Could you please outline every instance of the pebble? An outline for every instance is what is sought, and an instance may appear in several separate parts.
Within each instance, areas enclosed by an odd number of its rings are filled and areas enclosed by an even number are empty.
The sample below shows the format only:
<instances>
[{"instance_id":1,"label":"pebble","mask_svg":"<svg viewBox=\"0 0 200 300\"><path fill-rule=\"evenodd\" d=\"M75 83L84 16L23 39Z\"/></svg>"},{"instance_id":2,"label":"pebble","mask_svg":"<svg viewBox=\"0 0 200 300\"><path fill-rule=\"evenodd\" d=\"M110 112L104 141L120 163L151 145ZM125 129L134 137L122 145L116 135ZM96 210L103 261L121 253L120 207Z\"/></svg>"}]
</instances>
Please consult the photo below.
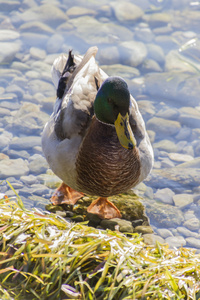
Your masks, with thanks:
<instances>
[{"instance_id":1,"label":"pebble","mask_svg":"<svg viewBox=\"0 0 200 300\"><path fill-rule=\"evenodd\" d=\"M13 138L9 145L10 150L11 149L18 150L31 149L36 146L41 144L41 138L38 136L25 136L27 137L22 137L16 138L18 137Z\"/></svg>"},{"instance_id":2,"label":"pebble","mask_svg":"<svg viewBox=\"0 0 200 300\"><path fill-rule=\"evenodd\" d=\"M8 64L12 62L16 54L16 53L20 51L21 45L19 43L9 42L0 42L0 63L3 64Z\"/></svg>"},{"instance_id":3,"label":"pebble","mask_svg":"<svg viewBox=\"0 0 200 300\"><path fill-rule=\"evenodd\" d=\"M115 218L113 219L107 220L103 220L101 221L100 226L105 229L107 229L107 228L112 230L116 230L122 232L133 233L133 227L131 222L121 219Z\"/></svg>"},{"instance_id":4,"label":"pebble","mask_svg":"<svg viewBox=\"0 0 200 300\"><path fill-rule=\"evenodd\" d=\"M35 175L39 175L43 173L45 173L48 168L48 165L46 159L42 156L38 154L35 154L29 158L29 169L31 173Z\"/></svg>"},{"instance_id":5,"label":"pebble","mask_svg":"<svg viewBox=\"0 0 200 300\"><path fill-rule=\"evenodd\" d=\"M200 242L199 238L189 237L186 238L187 246L195 248L200 249Z\"/></svg>"},{"instance_id":6,"label":"pebble","mask_svg":"<svg viewBox=\"0 0 200 300\"><path fill-rule=\"evenodd\" d=\"M121 22L126 22L135 21L143 16L144 13L140 7L132 3L128 2L126 2L125 6L123 2L113 2L112 5L116 18Z\"/></svg>"},{"instance_id":7,"label":"pebble","mask_svg":"<svg viewBox=\"0 0 200 300\"><path fill-rule=\"evenodd\" d=\"M195 218L188 219L190 220L185 221L183 225L188 229L192 231L197 231L200 227L200 223L198 219L194 217Z\"/></svg>"},{"instance_id":8,"label":"pebble","mask_svg":"<svg viewBox=\"0 0 200 300\"><path fill-rule=\"evenodd\" d=\"M177 229L178 233L185 237L193 237L198 238L199 236L200 235L196 232L194 232L184 227L177 227Z\"/></svg>"},{"instance_id":9,"label":"pebble","mask_svg":"<svg viewBox=\"0 0 200 300\"><path fill-rule=\"evenodd\" d=\"M177 153L168 153L169 158L174 161L177 162L188 162L193 160L194 158L190 155L183 154Z\"/></svg>"},{"instance_id":10,"label":"pebble","mask_svg":"<svg viewBox=\"0 0 200 300\"><path fill-rule=\"evenodd\" d=\"M192 203L193 203L193 195L185 194L175 194L177 195L173 195L173 199L175 206L177 206L181 208L181 209L186 207Z\"/></svg>"},{"instance_id":11,"label":"pebble","mask_svg":"<svg viewBox=\"0 0 200 300\"><path fill-rule=\"evenodd\" d=\"M169 238L167 237L172 237L173 235L170 230L169 230L165 228L159 228L161 229L157 229L157 233L164 239Z\"/></svg>"},{"instance_id":12,"label":"pebble","mask_svg":"<svg viewBox=\"0 0 200 300\"><path fill-rule=\"evenodd\" d=\"M124 64L129 66L136 67L142 63L145 59L147 55L147 50L145 44L141 42L131 41L127 42L122 42L120 45L120 51L123 52L123 60Z\"/></svg>"},{"instance_id":13,"label":"pebble","mask_svg":"<svg viewBox=\"0 0 200 300\"><path fill-rule=\"evenodd\" d=\"M147 123L148 128L151 130L155 131L157 134L166 136L170 136L178 133L181 127L180 123L178 121L168 120L166 122L166 119L158 117L152 117Z\"/></svg>"},{"instance_id":14,"label":"pebble","mask_svg":"<svg viewBox=\"0 0 200 300\"><path fill-rule=\"evenodd\" d=\"M0 179L6 179L11 176L18 178L21 176L26 175L30 172L29 171L28 165L26 161L20 158L16 159L9 159L1 160L0 163Z\"/></svg>"},{"instance_id":15,"label":"pebble","mask_svg":"<svg viewBox=\"0 0 200 300\"><path fill-rule=\"evenodd\" d=\"M173 199L173 197L175 194L172 190L168 188L163 188L165 189L158 189L154 195L155 200L161 201L162 203L169 204L173 205L174 204Z\"/></svg>"},{"instance_id":16,"label":"pebble","mask_svg":"<svg viewBox=\"0 0 200 300\"><path fill-rule=\"evenodd\" d=\"M186 240L181 236L172 236L171 238L171 236L167 238L166 237L165 242L167 242L173 249L174 247L177 248L184 247L186 244Z\"/></svg>"}]
</instances>

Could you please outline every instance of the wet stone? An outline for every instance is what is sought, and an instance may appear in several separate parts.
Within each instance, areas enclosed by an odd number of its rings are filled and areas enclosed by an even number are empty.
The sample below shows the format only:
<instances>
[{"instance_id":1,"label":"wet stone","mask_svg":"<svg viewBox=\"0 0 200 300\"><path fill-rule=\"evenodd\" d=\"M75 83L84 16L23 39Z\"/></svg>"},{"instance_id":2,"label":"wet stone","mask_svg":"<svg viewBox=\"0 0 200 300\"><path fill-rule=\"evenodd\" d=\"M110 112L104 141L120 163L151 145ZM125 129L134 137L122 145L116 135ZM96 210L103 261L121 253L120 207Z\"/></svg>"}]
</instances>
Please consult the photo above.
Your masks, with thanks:
<instances>
[{"instance_id":1,"label":"wet stone","mask_svg":"<svg viewBox=\"0 0 200 300\"><path fill-rule=\"evenodd\" d=\"M200 226L200 223L198 219L196 218L192 218L190 219L186 221L185 221L183 225L188 229L192 231L196 231L199 230Z\"/></svg>"},{"instance_id":2,"label":"wet stone","mask_svg":"<svg viewBox=\"0 0 200 300\"><path fill-rule=\"evenodd\" d=\"M23 137L17 138L17 137L12 140L9 146L11 149L18 150L31 149L36 146L41 144L41 138L38 136L25 136L27 137Z\"/></svg>"},{"instance_id":3,"label":"wet stone","mask_svg":"<svg viewBox=\"0 0 200 300\"><path fill-rule=\"evenodd\" d=\"M138 226L141 226L143 224L143 220L141 219L137 220L132 221L132 224L134 228Z\"/></svg>"},{"instance_id":4,"label":"wet stone","mask_svg":"<svg viewBox=\"0 0 200 300\"><path fill-rule=\"evenodd\" d=\"M16 159L9 159L1 160L0 163L0 179L6 179L11 176L13 176L17 178L24 175L27 175L29 171L29 169L26 161L20 158Z\"/></svg>"},{"instance_id":5,"label":"wet stone","mask_svg":"<svg viewBox=\"0 0 200 300\"><path fill-rule=\"evenodd\" d=\"M129 42L122 42L120 45L121 50L123 54L123 63L129 66L136 67L142 63L145 59L147 55L147 50L145 44L141 42L131 41L127 41Z\"/></svg>"},{"instance_id":6,"label":"wet stone","mask_svg":"<svg viewBox=\"0 0 200 300\"><path fill-rule=\"evenodd\" d=\"M174 237L169 237L165 239L165 243L166 241L172 248L177 247L175 248L184 247L186 244L186 240L181 236L172 236Z\"/></svg>"},{"instance_id":7,"label":"wet stone","mask_svg":"<svg viewBox=\"0 0 200 300\"><path fill-rule=\"evenodd\" d=\"M198 238L199 236L200 235L196 232L194 232L184 227L177 227L177 229L178 233L185 237L193 237Z\"/></svg>"},{"instance_id":8,"label":"wet stone","mask_svg":"<svg viewBox=\"0 0 200 300\"><path fill-rule=\"evenodd\" d=\"M150 245L155 245L156 244L156 240L155 235L150 233L145 233L147 234L143 234L143 237L142 235L145 244Z\"/></svg>"},{"instance_id":9,"label":"wet stone","mask_svg":"<svg viewBox=\"0 0 200 300\"><path fill-rule=\"evenodd\" d=\"M118 231L122 232L133 233L133 227L131 222L122 219L114 218L115 219L106 220L102 220L100 224L101 227L105 229L117 230Z\"/></svg>"},{"instance_id":10,"label":"wet stone","mask_svg":"<svg viewBox=\"0 0 200 300\"><path fill-rule=\"evenodd\" d=\"M159 228L158 230L157 228L157 233L164 239L169 238L167 237L172 237L173 235L170 230L163 228Z\"/></svg>"},{"instance_id":11,"label":"wet stone","mask_svg":"<svg viewBox=\"0 0 200 300\"><path fill-rule=\"evenodd\" d=\"M181 127L179 122L171 120L167 120L163 118L154 117L147 122L148 129L155 131L158 135L170 136L178 133Z\"/></svg>"},{"instance_id":12,"label":"wet stone","mask_svg":"<svg viewBox=\"0 0 200 300\"><path fill-rule=\"evenodd\" d=\"M125 2L115 2L111 4L114 11L116 17L120 22L133 21L134 21L142 17L144 13L143 13L142 9L138 6L129 2L126 2L125 6L124 3Z\"/></svg>"},{"instance_id":13,"label":"wet stone","mask_svg":"<svg viewBox=\"0 0 200 300\"><path fill-rule=\"evenodd\" d=\"M141 225L142 226L137 226L134 228L134 232L140 233L143 234L149 234L153 233L153 228L152 230L151 226L147 226Z\"/></svg>"},{"instance_id":14,"label":"wet stone","mask_svg":"<svg viewBox=\"0 0 200 300\"><path fill-rule=\"evenodd\" d=\"M193 203L193 195L187 194L177 194L173 196L173 199L175 206L182 208L180 209L184 208L192 203Z\"/></svg>"},{"instance_id":15,"label":"wet stone","mask_svg":"<svg viewBox=\"0 0 200 300\"><path fill-rule=\"evenodd\" d=\"M168 188L163 188L165 189L158 189L155 194L155 196L154 194L155 200L161 201L162 203L169 204L173 205L173 195L175 194L172 190Z\"/></svg>"},{"instance_id":16,"label":"wet stone","mask_svg":"<svg viewBox=\"0 0 200 300\"><path fill-rule=\"evenodd\" d=\"M79 222L83 222L84 220L84 216L80 215L76 215L76 216L71 217L71 220L77 223Z\"/></svg>"},{"instance_id":17,"label":"wet stone","mask_svg":"<svg viewBox=\"0 0 200 300\"><path fill-rule=\"evenodd\" d=\"M28 185L31 185L36 183L37 179L37 177L31 174L32 175L25 176L21 176L20 179L22 182Z\"/></svg>"},{"instance_id":18,"label":"wet stone","mask_svg":"<svg viewBox=\"0 0 200 300\"><path fill-rule=\"evenodd\" d=\"M186 238L187 246L195 248L200 249L200 239L198 238L190 237L188 237Z\"/></svg>"}]
</instances>

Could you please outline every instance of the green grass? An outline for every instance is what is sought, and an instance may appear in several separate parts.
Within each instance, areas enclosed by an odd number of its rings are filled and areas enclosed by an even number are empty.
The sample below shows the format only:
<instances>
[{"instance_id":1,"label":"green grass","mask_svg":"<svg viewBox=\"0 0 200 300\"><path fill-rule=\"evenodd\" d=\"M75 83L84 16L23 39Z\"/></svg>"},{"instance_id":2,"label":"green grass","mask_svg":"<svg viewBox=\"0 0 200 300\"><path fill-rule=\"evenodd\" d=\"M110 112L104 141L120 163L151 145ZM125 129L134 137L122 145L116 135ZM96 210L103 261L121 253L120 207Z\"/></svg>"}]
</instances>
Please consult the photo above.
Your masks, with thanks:
<instances>
[{"instance_id":1,"label":"green grass","mask_svg":"<svg viewBox=\"0 0 200 300\"><path fill-rule=\"evenodd\" d=\"M25 209L21 200L17 194L17 202L7 199L0 200L0 299L27 299L80 299L97 300L160 299L198 299L198 293L200 289L200 256L190 249L182 248L175 250L169 249L167 245L162 245L158 243L154 246L145 245L140 235L134 234L128 237L122 233L95 229L83 223L75 224L53 214L40 212L36 209L32 211Z\"/></svg>"}]
</instances>

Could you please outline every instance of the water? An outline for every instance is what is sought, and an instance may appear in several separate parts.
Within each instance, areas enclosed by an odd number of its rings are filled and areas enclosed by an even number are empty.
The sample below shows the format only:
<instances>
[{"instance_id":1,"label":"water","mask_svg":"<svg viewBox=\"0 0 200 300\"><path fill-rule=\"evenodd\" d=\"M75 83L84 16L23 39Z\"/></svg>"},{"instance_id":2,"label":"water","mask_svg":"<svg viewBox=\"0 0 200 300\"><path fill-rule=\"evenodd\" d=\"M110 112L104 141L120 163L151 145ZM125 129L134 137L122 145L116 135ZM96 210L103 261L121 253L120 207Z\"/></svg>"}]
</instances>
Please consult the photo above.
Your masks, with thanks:
<instances>
[{"instance_id":1,"label":"water","mask_svg":"<svg viewBox=\"0 0 200 300\"><path fill-rule=\"evenodd\" d=\"M155 163L153 171L146 181L136 188L136 192L141 196L154 231L172 246L186 246L200 248L198 240L200 236L200 99L200 64L199 60L200 54L200 3L185 0L165 1L115 1L86 1L46 1L13 1L6 3L0 0L0 117L0 178L9 180L28 207L39 207L44 208L59 180L50 171L42 152L40 138L43 127L52 111L55 98L55 90L51 80L51 66L55 58L62 52L67 53L69 49L73 49L74 53L83 54L90 46L97 45L99 49L97 59L102 68L110 75L118 75L125 78L133 95L137 100L148 130L155 151ZM14 194L3 180L0 192L10 195Z\"/></svg>"}]
</instances>

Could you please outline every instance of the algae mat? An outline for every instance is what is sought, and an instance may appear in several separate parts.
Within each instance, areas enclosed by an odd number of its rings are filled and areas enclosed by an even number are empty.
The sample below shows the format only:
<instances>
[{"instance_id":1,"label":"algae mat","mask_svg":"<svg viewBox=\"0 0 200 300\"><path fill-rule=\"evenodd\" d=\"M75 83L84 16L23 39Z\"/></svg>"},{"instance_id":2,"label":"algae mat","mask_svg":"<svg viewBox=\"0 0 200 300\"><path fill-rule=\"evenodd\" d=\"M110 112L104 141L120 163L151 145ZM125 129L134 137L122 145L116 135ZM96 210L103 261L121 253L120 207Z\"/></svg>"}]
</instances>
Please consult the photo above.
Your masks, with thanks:
<instances>
[{"instance_id":1,"label":"algae mat","mask_svg":"<svg viewBox=\"0 0 200 300\"><path fill-rule=\"evenodd\" d=\"M167 245L157 244L153 246L144 244L141 236L137 234L126 235L119 232L100 230L90 227L85 223L74 224L52 213L26 210L21 200L17 195L17 201L3 198L0 202L0 234L1 238L0 255L0 299L49 299L99 299L118 300L127 299L198 299L200 291L200 256L195 254L194 250L182 248L177 250L169 249Z\"/></svg>"}]
</instances>

